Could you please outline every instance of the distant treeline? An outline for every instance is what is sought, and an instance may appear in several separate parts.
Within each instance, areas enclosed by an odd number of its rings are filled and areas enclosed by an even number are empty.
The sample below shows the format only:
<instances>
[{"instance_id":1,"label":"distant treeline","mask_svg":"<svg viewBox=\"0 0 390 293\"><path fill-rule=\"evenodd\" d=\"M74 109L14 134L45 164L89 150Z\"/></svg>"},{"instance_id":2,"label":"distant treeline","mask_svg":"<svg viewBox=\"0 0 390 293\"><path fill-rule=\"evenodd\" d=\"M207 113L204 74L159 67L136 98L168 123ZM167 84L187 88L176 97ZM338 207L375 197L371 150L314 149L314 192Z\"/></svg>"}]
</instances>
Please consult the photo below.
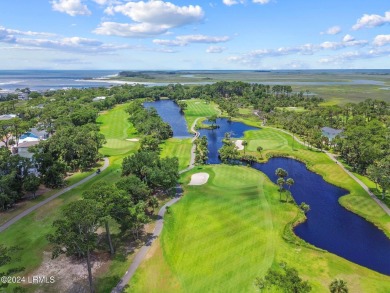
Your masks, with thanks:
<instances>
[{"instance_id":1,"label":"distant treeline","mask_svg":"<svg viewBox=\"0 0 390 293\"><path fill-rule=\"evenodd\" d=\"M130 77L135 78L150 79L154 79L154 77L150 75L143 72L126 71L122 71L121 73L120 71L118 75L121 77Z\"/></svg>"}]
</instances>

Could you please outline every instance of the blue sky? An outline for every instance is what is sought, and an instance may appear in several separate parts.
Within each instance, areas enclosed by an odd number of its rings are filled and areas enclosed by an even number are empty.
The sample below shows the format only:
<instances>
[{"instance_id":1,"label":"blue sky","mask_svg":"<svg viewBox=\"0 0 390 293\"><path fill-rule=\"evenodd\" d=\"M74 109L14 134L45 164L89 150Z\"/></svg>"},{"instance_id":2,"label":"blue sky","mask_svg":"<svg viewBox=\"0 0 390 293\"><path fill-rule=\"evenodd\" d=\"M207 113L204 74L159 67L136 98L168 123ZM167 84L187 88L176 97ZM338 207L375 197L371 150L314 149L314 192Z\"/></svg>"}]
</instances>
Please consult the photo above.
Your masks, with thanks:
<instances>
[{"instance_id":1,"label":"blue sky","mask_svg":"<svg viewBox=\"0 0 390 293\"><path fill-rule=\"evenodd\" d=\"M0 2L0 69L131 69L135 70L150 69L289 69L390 68L390 0L325 0L217 0L211 1L189 0L155 1L97 0L13 0Z\"/></svg>"}]
</instances>

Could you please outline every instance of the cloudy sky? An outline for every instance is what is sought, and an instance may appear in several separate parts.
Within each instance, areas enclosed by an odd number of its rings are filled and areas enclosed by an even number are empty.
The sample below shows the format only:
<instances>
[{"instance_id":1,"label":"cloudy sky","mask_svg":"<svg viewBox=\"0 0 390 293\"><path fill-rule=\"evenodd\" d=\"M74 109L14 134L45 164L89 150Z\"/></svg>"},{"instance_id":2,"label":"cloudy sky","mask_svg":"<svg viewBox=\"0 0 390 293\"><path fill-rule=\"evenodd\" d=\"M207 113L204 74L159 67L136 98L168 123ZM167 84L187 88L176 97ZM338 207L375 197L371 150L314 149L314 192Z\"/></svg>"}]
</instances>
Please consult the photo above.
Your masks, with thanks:
<instances>
[{"instance_id":1,"label":"cloudy sky","mask_svg":"<svg viewBox=\"0 0 390 293\"><path fill-rule=\"evenodd\" d=\"M0 2L0 69L196 69L273 69L390 68L390 0L213 0L209 1L193 0L150 1L106 0L12 0Z\"/></svg>"}]
</instances>

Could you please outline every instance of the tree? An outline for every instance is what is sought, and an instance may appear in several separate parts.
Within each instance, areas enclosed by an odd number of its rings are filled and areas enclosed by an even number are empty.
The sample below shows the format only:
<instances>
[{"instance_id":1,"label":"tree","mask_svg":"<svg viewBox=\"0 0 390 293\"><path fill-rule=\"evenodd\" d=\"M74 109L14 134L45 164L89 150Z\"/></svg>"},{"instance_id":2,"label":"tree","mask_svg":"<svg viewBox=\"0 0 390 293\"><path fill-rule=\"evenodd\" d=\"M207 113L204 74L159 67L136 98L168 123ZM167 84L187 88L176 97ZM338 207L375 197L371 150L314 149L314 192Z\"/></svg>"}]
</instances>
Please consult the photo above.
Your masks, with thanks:
<instances>
[{"instance_id":1,"label":"tree","mask_svg":"<svg viewBox=\"0 0 390 293\"><path fill-rule=\"evenodd\" d=\"M380 174L378 182L379 186L382 188L382 199L384 199L386 195L386 191L390 188L390 155L388 155L388 156L374 163L380 171Z\"/></svg>"},{"instance_id":2,"label":"tree","mask_svg":"<svg viewBox=\"0 0 390 293\"><path fill-rule=\"evenodd\" d=\"M151 135L148 135L141 138L140 143L140 150L143 151L150 151L157 152L160 150L159 146L160 140L157 138Z\"/></svg>"},{"instance_id":3,"label":"tree","mask_svg":"<svg viewBox=\"0 0 390 293\"><path fill-rule=\"evenodd\" d=\"M262 153L263 149L260 145L259 147L258 145L257 150L260 154L260 155L262 159Z\"/></svg>"},{"instance_id":4,"label":"tree","mask_svg":"<svg viewBox=\"0 0 390 293\"><path fill-rule=\"evenodd\" d=\"M281 168L277 168L275 171L275 175L276 175L280 178L284 178L288 176L288 175L287 171Z\"/></svg>"},{"instance_id":5,"label":"tree","mask_svg":"<svg viewBox=\"0 0 390 293\"><path fill-rule=\"evenodd\" d=\"M6 265L13 264L17 261L18 261L18 259L14 257L15 253L20 250L21 250L19 247L15 246L11 247L7 247L1 244L0 245L0 268ZM4 276L8 276L12 274L18 273L23 271L25 269L22 267L15 267L4 271L0 271L0 278ZM3 288L7 288L9 283L5 282L0 282L0 291L2 287ZM21 288L22 287L17 287L13 289L13 292L23 292Z\"/></svg>"},{"instance_id":6,"label":"tree","mask_svg":"<svg viewBox=\"0 0 390 293\"><path fill-rule=\"evenodd\" d=\"M246 151L246 145L247 147L248 143L245 139L244 141L243 139L242 144L244 148L243 151L244 149L244 155Z\"/></svg>"},{"instance_id":7,"label":"tree","mask_svg":"<svg viewBox=\"0 0 390 293\"><path fill-rule=\"evenodd\" d=\"M292 184L293 186L295 182L294 181L292 178L288 178L286 181L287 186L288 184L289 190L290 191ZM287 197L286 200L287 202Z\"/></svg>"},{"instance_id":8,"label":"tree","mask_svg":"<svg viewBox=\"0 0 390 293\"><path fill-rule=\"evenodd\" d=\"M286 293L307 293L311 291L311 286L307 281L303 281L301 277L299 276L298 272L295 268L291 268L284 264L282 268L282 271L273 269L270 268L267 272L264 278L257 278L255 282L256 287L261 290L266 289L276 288Z\"/></svg>"},{"instance_id":9,"label":"tree","mask_svg":"<svg viewBox=\"0 0 390 293\"><path fill-rule=\"evenodd\" d=\"M97 235L96 231L101 224L101 215L102 213L95 201L88 199L72 202L65 207L62 213L62 217L58 220L54 221L53 226L55 230L53 234L49 234L47 237L50 243L54 245L52 254L52 258L56 258L63 253L67 256L76 256L84 258L87 264L88 276L89 284L91 293L95 292L93 284L93 280L91 262L91 254L97 247Z\"/></svg>"},{"instance_id":10,"label":"tree","mask_svg":"<svg viewBox=\"0 0 390 293\"><path fill-rule=\"evenodd\" d=\"M212 116L208 117L208 121L211 122L211 128L215 128L216 127L217 115L213 114Z\"/></svg>"},{"instance_id":11,"label":"tree","mask_svg":"<svg viewBox=\"0 0 390 293\"><path fill-rule=\"evenodd\" d=\"M234 143L229 139L228 140L224 140L224 145L218 150L219 156L222 162L225 163L231 163L238 159L239 157L239 153Z\"/></svg>"},{"instance_id":12,"label":"tree","mask_svg":"<svg viewBox=\"0 0 390 293\"><path fill-rule=\"evenodd\" d=\"M334 279L329 286L329 289L331 293L348 293L349 291L347 286L347 282L344 281L344 280L338 279Z\"/></svg>"},{"instance_id":13,"label":"tree","mask_svg":"<svg viewBox=\"0 0 390 293\"><path fill-rule=\"evenodd\" d=\"M283 187L285 183L285 179L281 177L277 179L277 185L279 186L280 200L281 202L281 194L283 190Z\"/></svg>"},{"instance_id":14,"label":"tree","mask_svg":"<svg viewBox=\"0 0 390 293\"><path fill-rule=\"evenodd\" d=\"M33 174L28 174L23 180L23 186L24 190L32 193L33 194L33 198L36 198L36 192L39 188L40 184L40 178L36 176Z\"/></svg>"},{"instance_id":15,"label":"tree","mask_svg":"<svg viewBox=\"0 0 390 293\"><path fill-rule=\"evenodd\" d=\"M299 206L299 207L304 213L305 214L310 211L310 206L304 202L302 202Z\"/></svg>"},{"instance_id":16,"label":"tree","mask_svg":"<svg viewBox=\"0 0 390 293\"><path fill-rule=\"evenodd\" d=\"M138 177L134 175L130 175L120 179L116 184L116 187L121 190L125 191L131 201L135 204L136 204L141 201L147 202L149 199L151 195L151 191L145 182L138 178Z\"/></svg>"},{"instance_id":17,"label":"tree","mask_svg":"<svg viewBox=\"0 0 390 293\"><path fill-rule=\"evenodd\" d=\"M91 186L91 188L83 193L83 198L86 199L93 200L100 207L99 211L101 212L100 217L104 221L107 238L111 254L114 254L114 248L112 243L110 231L109 226L109 220L112 214L112 211L115 207L116 199L124 196L124 193L119 191L115 186L108 183L99 181Z\"/></svg>"}]
</instances>

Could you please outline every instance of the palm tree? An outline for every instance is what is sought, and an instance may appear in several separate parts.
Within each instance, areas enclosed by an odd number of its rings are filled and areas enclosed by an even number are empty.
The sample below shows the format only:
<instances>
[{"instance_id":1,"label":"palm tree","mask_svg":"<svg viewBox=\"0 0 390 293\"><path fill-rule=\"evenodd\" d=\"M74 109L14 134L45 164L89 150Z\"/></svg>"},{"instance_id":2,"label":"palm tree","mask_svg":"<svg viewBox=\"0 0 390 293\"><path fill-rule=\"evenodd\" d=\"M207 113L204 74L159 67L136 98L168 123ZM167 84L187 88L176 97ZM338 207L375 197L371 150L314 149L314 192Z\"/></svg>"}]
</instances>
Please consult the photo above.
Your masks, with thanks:
<instances>
[{"instance_id":1,"label":"palm tree","mask_svg":"<svg viewBox=\"0 0 390 293\"><path fill-rule=\"evenodd\" d=\"M291 187L294 183L295 183L293 179L292 178L288 178L286 181L286 183L288 186L289 188L289 192ZM286 202L287 200L287 194L286 196Z\"/></svg>"},{"instance_id":2,"label":"palm tree","mask_svg":"<svg viewBox=\"0 0 390 293\"><path fill-rule=\"evenodd\" d=\"M262 159L262 152L263 148L260 146L259 147L258 145L257 150L260 154Z\"/></svg>"},{"instance_id":3,"label":"palm tree","mask_svg":"<svg viewBox=\"0 0 390 293\"><path fill-rule=\"evenodd\" d=\"M244 148L244 153L245 155L246 147L248 144L248 143L245 139L244 141L243 139L242 144Z\"/></svg>"},{"instance_id":4,"label":"palm tree","mask_svg":"<svg viewBox=\"0 0 390 293\"><path fill-rule=\"evenodd\" d=\"M281 168L277 168L275 172L275 176L276 175L280 178L284 178L288 176L288 172L285 170Z\"/></svg>"},{"instance_id":5,"label":"palm tree","mask_svg":"<svg viewBox=\"0 0 390 293\"><path fill-rule=\"evenodd\" d=\"M329 286L330 292L333 293L348 293L349 291L348 292L347 282L343 280L339 279L334 279Z\"/></svg>"},{"instance_id":6,"label":"palm tree","mask_svg":"<svg viewBox=\"0 0 390 293\"><path fill-rule=\"evenodd\" d=\"M281 202L281 193L283 189L283 184L284 186L285 182L284 178L280 177L281 178L278 178L277 183L279 186L280 200Z\"/></svg>"}]
</instances>

